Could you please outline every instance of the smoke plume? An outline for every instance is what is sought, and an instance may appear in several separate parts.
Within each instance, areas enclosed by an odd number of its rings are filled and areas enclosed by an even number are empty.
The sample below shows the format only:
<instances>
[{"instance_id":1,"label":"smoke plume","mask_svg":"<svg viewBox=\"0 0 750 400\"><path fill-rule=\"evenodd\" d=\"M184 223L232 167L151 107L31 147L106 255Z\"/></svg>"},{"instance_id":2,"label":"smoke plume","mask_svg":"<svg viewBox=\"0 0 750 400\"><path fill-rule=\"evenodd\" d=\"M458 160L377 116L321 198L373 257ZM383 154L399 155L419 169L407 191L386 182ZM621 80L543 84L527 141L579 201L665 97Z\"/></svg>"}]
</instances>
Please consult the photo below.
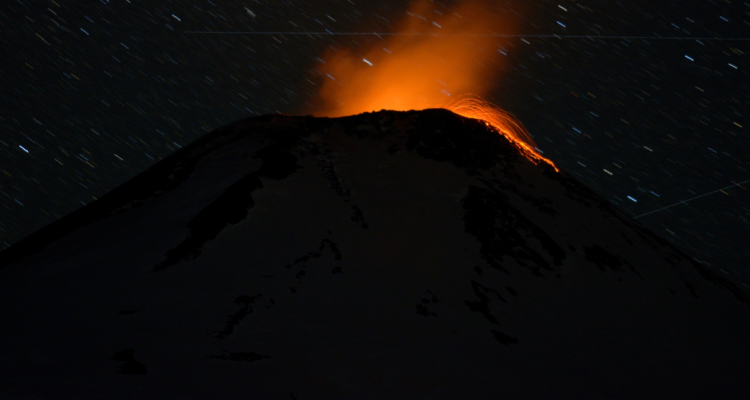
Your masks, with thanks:
<instances>
[{"instance_id":1,"label":"smoke plume","mask_svg":"<svg viewBox=\"0 0 750 400\"><path fill-rule=\"evenodd\" d=\"M313 111L314 115L333 117L357 114L365 111L422 109L442 106L461 94L484 95L497 75L498 68L505 57L498 52L498 37L487 36L494 33L512 34L515 26L511 12L494 9L482 1L467 1L452 9L436 9L436 4L429 1L419 1L412 5L394 33L368 48L345 49L341 48L329 48L318 67L323 77L318 100L314 103L318 109Z\"/></svg>"}]
</instances>

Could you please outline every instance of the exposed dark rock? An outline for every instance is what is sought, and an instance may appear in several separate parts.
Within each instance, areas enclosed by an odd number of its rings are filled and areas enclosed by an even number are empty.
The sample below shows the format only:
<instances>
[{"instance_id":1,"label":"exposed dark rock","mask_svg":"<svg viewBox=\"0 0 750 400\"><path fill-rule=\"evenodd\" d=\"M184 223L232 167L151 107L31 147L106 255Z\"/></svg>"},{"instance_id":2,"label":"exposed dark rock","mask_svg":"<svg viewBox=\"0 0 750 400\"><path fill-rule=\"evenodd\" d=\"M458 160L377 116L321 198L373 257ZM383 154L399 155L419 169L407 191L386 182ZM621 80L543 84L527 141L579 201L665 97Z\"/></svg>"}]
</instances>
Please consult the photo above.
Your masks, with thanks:
<instances>
[{"instance_id":1,"label":"exposed dark rock","mask_svg":"<svg viewBox=\"0 0 750 400\"><path fill-rule=\"evenodd\" d=\"M253 362L271 358L270 356L262 355L252 352L228 352L224 351L221 355L213 355L208 357L231 361L244 362Z\"/></svg>"},{"instance_id":2,"label":"exposed dark rock","mask_svg":"<svg viewBox=\"0 0 750 400\"><path fill-rule=\"evenodd\" d=\"M254 205L252 197L253 191L263 186L257 173L251 173L227 188L225 192L212 203L195 216L187 225L190 230L188 237L180 244L167 252L165 260L154 267L154 271L160 271L188 259L194 259L200 255L203 245L212 240L228 225L238 223L247 216L247 210Z\"/></svg>"},{"instance_id":3,"label":"exposed dark rock","mask_svg":"<svg viewBox=\"0 0 750 400\"><path fill-rule=\"evenodd\" d=\"M495 330L491 330L492 333L497 340L501 343L505 345L513 344L517 344L519 343L518 339L512 337L499 331Z\"/></svg>"},{"instance_id":4,"label":"exposed dark rock","mask_svg":"<svg viewBox=\"0 0 750 400\"><path fill-rule=\"evenodd\" d=\"M134 374L147 374L147 368L142 364L134 359L134 355L135 351L132 349L127 349L120 351L116 352L112 359L119 361L125 361L116 372L121 374L125 374L129 375Z\"/></svg>"},{"instance_id":5,"label":"exposed dark rock","mask_svg":"<svg viewBox=\"0 0 750 400\"><path fill-rule=\"evenodd\" d=\"M584 250L586 255L587 260L591 261L603 271L608 268L614 271L622 271L620 258L608 252L598 245L595 245L590 247L584 246Z\"/></svg>"},{"instance_id":6,"label":"exposed dark rock","mask_svg":"<svg viewBox=\"0 0 750 400\"><path fill-rule=\"evenodd\" d=\"M502 271L508 271L502 264L503 257L508 257L530 268L535 275L542 276L541 270L553 270L545 257L530 246L530 239L538 240L555 265L559 265L565 260L565 252L556 242L541 229L527 219L508 203L507 197L503 194L475 186L470 186L467 194L463 201L465 212L464 220L466 232L476 237L482 245L481 251L484 258L492 267Z\"/></svg>"},{"instance_id":7,"label":"exposed dark rock","mask_svg":"<svg viewBox=\"0 0 750 400\"><path fill-rule=\"evenodd\" d=\"M240 310L230 315L223 329L214 334L215 338L222 339L233 333L235 327L247 316L253 312L252 305L261 294L254 296L240 296L235 299L234 303L243 306Z\"/></svg>"}]
</instances>

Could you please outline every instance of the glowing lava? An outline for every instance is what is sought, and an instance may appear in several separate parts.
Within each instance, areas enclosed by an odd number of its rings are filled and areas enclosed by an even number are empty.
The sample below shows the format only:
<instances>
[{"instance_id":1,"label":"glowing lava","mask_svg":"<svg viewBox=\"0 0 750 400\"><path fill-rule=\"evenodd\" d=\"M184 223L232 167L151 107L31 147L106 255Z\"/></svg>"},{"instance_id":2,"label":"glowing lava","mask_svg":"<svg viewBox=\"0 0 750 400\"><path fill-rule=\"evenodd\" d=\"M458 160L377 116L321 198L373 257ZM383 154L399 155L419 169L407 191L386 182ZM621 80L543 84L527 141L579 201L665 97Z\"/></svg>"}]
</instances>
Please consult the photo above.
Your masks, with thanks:
<instances>
[{"instance_id":1,"label":"glowing lava","mask_svg":"<svg viewBox=\"0 0 750 400\"><path fill-rule=\"evenodd\" d=\"M464 95L458 97L446 105L442 107L462 116L484 121L487 127L491 127L500 134L504 136L527 158L536 164L541 162L545 162L554 168L558 173L559 170L552 161L546 158L542 157L532 137L520 121L511 114L478 96L472 95Z\"/></svg>"},{"instance_id":2,"label":"glowing lava","mask_svg":"<svg viewBox=\"0 0 750 400\"><path fill-rule=\"evenodd\" d=\"M543 160L554 167L552 163L541 156L532 139L521 123L510 114L478 97L486 92L504 64L507 50L492 33L514 33L516 14L511 10L487 1L467 1L453 9L446 9L437 3L425 0L414 3L393 34L375 44L364 46L356 42L352 43L356 51L331 46L321 59L316 71L321 84L315 104L319 107L309 112L319 116L337 117L384 109L395 110L415 110L443 107L466 117L481 119L505 136L529 159L536 163ZM467 93L474 93L478 96L458 96Z\"/></svg>"}]
</instances>

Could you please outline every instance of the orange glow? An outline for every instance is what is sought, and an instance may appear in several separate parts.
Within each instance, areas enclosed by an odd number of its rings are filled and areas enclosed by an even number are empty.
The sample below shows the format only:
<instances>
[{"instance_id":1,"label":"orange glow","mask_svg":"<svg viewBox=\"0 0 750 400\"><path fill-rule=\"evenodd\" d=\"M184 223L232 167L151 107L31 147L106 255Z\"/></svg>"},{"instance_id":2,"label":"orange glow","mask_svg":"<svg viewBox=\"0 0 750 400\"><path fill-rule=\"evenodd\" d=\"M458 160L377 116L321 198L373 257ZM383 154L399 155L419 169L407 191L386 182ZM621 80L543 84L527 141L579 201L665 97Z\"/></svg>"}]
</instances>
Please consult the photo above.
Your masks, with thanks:
<instances>
[{"instance_id":1,"label":"orange glow","mask_svg":"<svg viewBox=\"0 0 750 400\"><path fill-rule=\"evenodd\" d=\"M443 107L463 116L485 120L499 133L507 137L528 158L536 163L545 159L536 151L533 140L519 121L505 111L476 97L460 97L468 92L483 96L491 87L490 82L494 79L505 58L498 50L501 38L488 36L495 33L512 34L515 30L515 14L499 7L490 7L492 3L479 0L465 2L451 10L436 10L434 2L423 0L413 4L394 34L367 48L347 49L331 47L323 56L318 68L323 81L312 114L319 116L338 117L385 109L401 111Z\"/></svg>"},{"instance_id":2,"label":"orange glow","mask_svg":"<svg viewBox=\"0 0 750 400\"><path fill-rule=\"evenodd\" d=\"M552 161L541 156L533 139L520 121L511 114L475 95L464 95L458 97L446 105L442 107L462 116L475 119L482 120L486 125L505 137L527 158L536 164L541 162L545 162L554 168L558 173L559 170Z\"/></svg>"}]
</instances>

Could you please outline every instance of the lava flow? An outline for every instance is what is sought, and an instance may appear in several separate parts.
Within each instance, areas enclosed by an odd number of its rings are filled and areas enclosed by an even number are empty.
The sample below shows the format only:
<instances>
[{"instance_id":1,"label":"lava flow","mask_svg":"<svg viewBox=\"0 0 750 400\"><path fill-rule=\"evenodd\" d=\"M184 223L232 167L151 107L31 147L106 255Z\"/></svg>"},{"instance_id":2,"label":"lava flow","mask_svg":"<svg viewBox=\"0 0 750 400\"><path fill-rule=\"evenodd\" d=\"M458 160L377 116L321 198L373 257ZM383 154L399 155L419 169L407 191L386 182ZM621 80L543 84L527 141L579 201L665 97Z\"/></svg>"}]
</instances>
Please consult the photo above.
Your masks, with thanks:
<instances>
[{"instance_id":1,"label":"lava flow","mask_svg":"<svg viewBox=\"0 0 750 400\"><path fill-rule=\"evenodd\" d=\"M521 122L511 114L491 103L484 100L478 96L469 94L458 97L446 105L442 107L462 116L484 121L487 127L490 127L505 137L528 159L537 164L541 162L545 162L554 168L558 173L559 170L552 161L541 156L541 152L537 147L535 142L530 134L525 128Z\"/></svg>"},{"instance_id":2,"label":"lava flow","mask_svg":"<svg viewBox=\"0 0 750 400\"><path fill-rule=\"evenodd\" d=\"M316 67L317 78L322 81L315 104L320 106L310 112L315 115L333 117L351 115L384 109L395 110L418 110L430 108L446 108L465 117L481 119L511 141L524 156L535 163L545 161L554 167L552 162L542 157L533 140L520 122L510 114L480 98L489 89L504 65L507 50L494 35L499 28L505 35L515 31L516 13L491 2L479 0L467 1L452 9L446 9L437 3L424 0L413 4L404 20L398 24L394 34L367 46L354 42L353 50L331 46L321 58L321 63ZM503 39L508 48L510 39Z\"/></svg>"}]
</instances>

